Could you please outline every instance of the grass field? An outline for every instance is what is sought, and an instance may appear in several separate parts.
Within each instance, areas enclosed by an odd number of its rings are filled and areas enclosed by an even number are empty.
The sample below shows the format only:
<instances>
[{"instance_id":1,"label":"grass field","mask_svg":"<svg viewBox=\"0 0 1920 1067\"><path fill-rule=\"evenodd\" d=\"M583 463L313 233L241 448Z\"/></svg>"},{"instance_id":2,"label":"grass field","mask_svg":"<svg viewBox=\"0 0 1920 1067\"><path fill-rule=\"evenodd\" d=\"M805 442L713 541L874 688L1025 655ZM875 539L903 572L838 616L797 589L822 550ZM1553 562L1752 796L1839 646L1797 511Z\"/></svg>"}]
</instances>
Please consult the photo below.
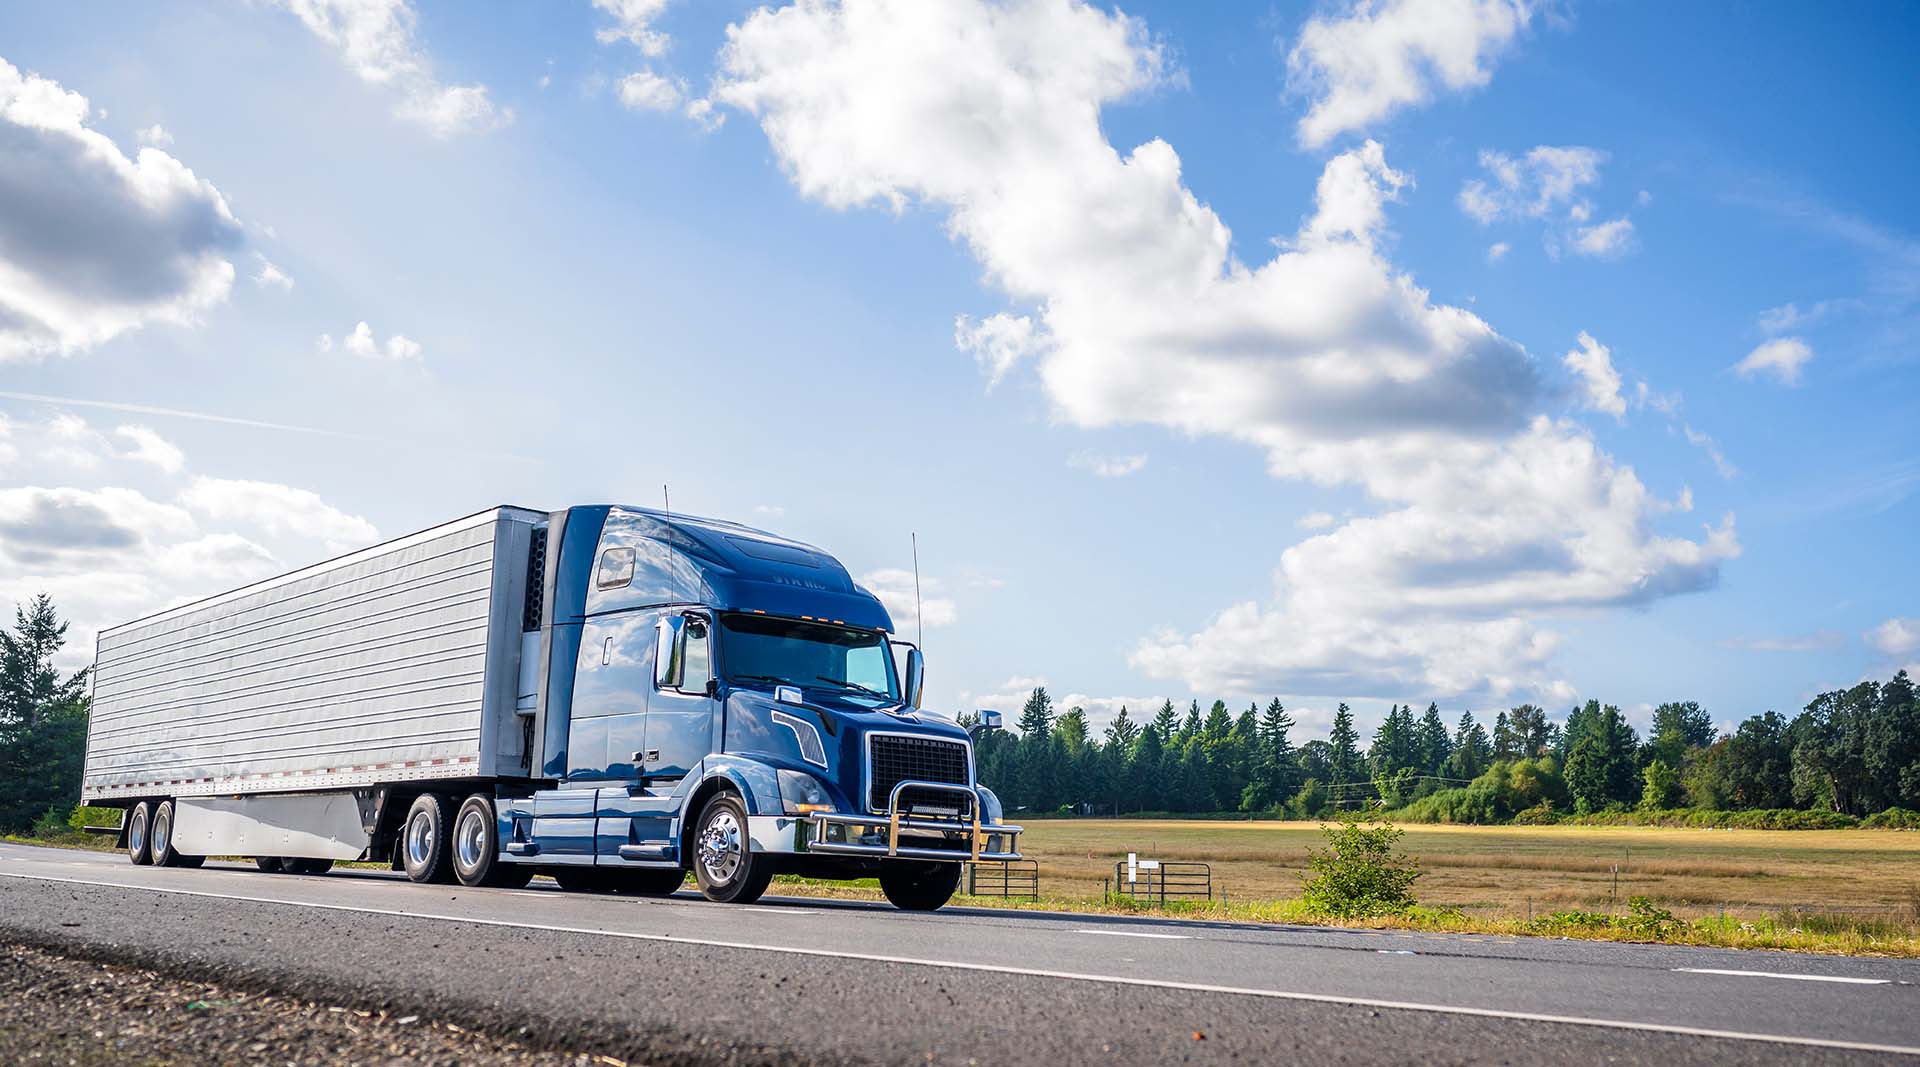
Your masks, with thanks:
<instances>
[{"instance_id":1,"label":"grass field","mask_svg":"<svg viewBox=\"0 0 1920 1067\"><path fill-rule=\"evenodd\" d=\"M1488 827L1407 825L1402 850L1419 858L1426 873L1414 887L1421 903L1491 916L1516 917L1562 910L1606 910L1610 903L1622 908L1630 896L1646 896L1682 916L1770 917L1790 908L1920 918L1920 833L1877 830L1775 831L1606 827ZM1217 890L1233 900L1297 898L1309 849L1323 843L1317 823L1153 820L1033 820L1021 842L1022 852L1039 863L1043 891L1050 897L1098 897L1116 862L1131 850L1146 858L1208 862Z\"/></svg>"}]
</instances>

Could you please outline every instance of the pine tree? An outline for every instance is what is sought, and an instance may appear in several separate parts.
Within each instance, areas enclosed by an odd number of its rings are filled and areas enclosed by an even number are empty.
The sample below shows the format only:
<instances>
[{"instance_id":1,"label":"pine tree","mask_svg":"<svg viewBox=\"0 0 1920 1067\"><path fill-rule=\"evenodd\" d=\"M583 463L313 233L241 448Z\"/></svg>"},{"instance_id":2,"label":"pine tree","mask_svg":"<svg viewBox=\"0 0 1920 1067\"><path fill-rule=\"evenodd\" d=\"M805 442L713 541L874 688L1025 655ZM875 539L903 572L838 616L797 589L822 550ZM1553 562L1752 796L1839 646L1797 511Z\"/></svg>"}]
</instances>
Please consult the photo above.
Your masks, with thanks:
<instances>
[{"instance_id":1,"label":"pine tree","mask_svg":"<svg viewBox=\"0 0 1920 1067\"><path fill-rule=\"evenodd\" d=\"M1151 724L1151 728L1158 733L1160 742L1163 747L1171 743L1176 725L1176 714L1172 703L1170 699L1164 701Z\"/></svg>"},{"instance_id":2,"label":"pine tree","mask_svg":"<svg viewBox=\"0 0 1920 1067\"><path fill-rule=\"evenodd\" d=\"M1289 737L1293 721L1278 698L1274 698L1265 709L1258 728L1258 748L1260 755L1255 768L1256 782L1264 787L1264 801L1251 810L1261 810L1283 803L1292 797L1299 787L1300 778L1296 755Z\"/></svg>"},{"instance_id":3,"label":"pine tree","mask_svg":"<svg viewBox=\"0 0 1920 1067\"><path fill-rule=\"evenodd\" d=\"M1497 715L1492 737L1493 757L1495 761L1508 761L1518 758L1520 754L1520 740L1511 727L1509 716L1505 710L1500 710Z\"/></svg>"},{"instance_id":4,"label":"pine tree","mask_svg":"<svg viewBox=\"0 0 1920 1067\"><path fill-rule=\"evenodd\" d=\"M1535 705L1524 704L1511 709L1510 723L1515 745L1515 755L1524 758L1532 758L1543 754L1548 748L1550 740L1548 723L1545 710Z\"/></svg>"},{"instance_id":5,"label":"pine tree","mask_svg":"<svg viewBox=\"0 0 1920 1067\"><path fill-rule=\"evenodd\" d=\"M1134 744L1128 770L1128 792L1132 810L1170 810L1165 747L1158 728L1149 728L1142 731Z\"/></svg>"},{"instance_id":6,"label":"pine tree","mask_svg":"<svg viewBox=\"0 0 1920 1067\"><path fill-rule=\"evenodd\" d=\"M1423 775L1444 776L1452 748L1449 736L1441 719L1436 703L1431 703L1418 724L1415 735L1415 749L1417 753L1417 763Z\"/></svg>"},{"instance_id":7,"label":"pine tree","mask_svg":"<svg viewBox=\"0 0 1920 1067\"><path fill-rule=\"evenodd\" d=\"M1173 739L1173 744L1184 749L1187 744L1199 736L1204 726L1197 700L1191 702L1187 713Z\"/></svg>"},{"instance_id":8,"label":"pine tree","mask_svg":"<svg viewBox=\"0 0 1920 1067\"><path fill-rule=\"evenodd\" d=\"M1131 720L1127 707L1123 704L1106 731L1104 746L1110 748L1117 748L1123 751L1129 751L1138 735L1139 729Z\"/></svg>"},{"instance_id":9,"label":"pine tree","mask_svg":"<svg viewBox=\"0 0 1920 1067\"><path fill-rule=\"evenodd\" d=\"M1455 735L1452 752L1448 761L1446 776L1469 781L1478 777L1488 768L1494 757L1494 749L1485 730L1476 722L1470 710L1462 713Z\"/></svg>"},{"instance_id":10,"label":"pine tree","mask_svg":"<svg viewBox=\"0 0 1920 1067\"><path fill-rule=\"evenodd\" d=\"M1031 693L1024 705L1018 724L1018 728L1023 737L1040 738L1050 734L1053 726L1054 716L1051 700L1044 687L1036 687Z\"/></svg>"},{"instance_id":11,"label":"pine tree","mask_svg":"<svg viewBox=\"0 0 1920 1067\"><path fill-rule=\"evenodd\" d=\"M1329 739L1329 768L1332 784L1338 785L1360 780L1363 775L1362 761L1358 748L1358 735L1353 725L1352 711L1345 702L1340 702L1337 707Z\"/></svg>"},{"instance_id":12,"label":"pine tree","mask_svg":"<svg viewBox=\"0 0 1920 1067\"><path fill-rule=\"evenodd\" d=\"M89 668L62 679L53 661L64 644L68 625L60 620L49 596L41 594L25 605L16 606L16 624L12 632L0 632L0 832L23 832L49 808L67 808L78 802L84 754L89 700L86 691Z\"/></svg>"}]
</instances>

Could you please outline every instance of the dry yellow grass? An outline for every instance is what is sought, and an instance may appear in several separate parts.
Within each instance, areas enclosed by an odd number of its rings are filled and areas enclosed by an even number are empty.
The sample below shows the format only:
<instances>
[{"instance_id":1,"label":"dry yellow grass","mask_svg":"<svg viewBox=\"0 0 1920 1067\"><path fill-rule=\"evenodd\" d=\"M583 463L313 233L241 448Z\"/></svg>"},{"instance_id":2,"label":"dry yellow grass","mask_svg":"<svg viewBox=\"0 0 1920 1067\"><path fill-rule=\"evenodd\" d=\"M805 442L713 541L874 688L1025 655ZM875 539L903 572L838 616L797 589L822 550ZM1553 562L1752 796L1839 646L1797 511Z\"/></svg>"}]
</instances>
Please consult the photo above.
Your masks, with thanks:
<instances>
[{"instance_id":1,"label":"dry yellow grass","mask_svg":"<svg viewBox=\"0 0 1920 1067\"><path fill-rule=\"evenodd\" d=\"M1475 914L1519 917L1563 909L1600 909L1645 895L1680 915L1771 916L1787 908L1872 912L1912 919L1920 910L1920 833L1875 830L1779 831L1571 826L1489 827L1409 825L1401 844L1427 871L1415 888L1421 903ZM1127 851L1162 860L1196 860L1211 863L1215 884L1231 901L1298 897L1308 849L1322 844L1317 823L1105 820L1033 820L1021 843L1024 854L1040 863L1042 885L1048 897L1095 897Z\"/></svg>"}]
</instances>

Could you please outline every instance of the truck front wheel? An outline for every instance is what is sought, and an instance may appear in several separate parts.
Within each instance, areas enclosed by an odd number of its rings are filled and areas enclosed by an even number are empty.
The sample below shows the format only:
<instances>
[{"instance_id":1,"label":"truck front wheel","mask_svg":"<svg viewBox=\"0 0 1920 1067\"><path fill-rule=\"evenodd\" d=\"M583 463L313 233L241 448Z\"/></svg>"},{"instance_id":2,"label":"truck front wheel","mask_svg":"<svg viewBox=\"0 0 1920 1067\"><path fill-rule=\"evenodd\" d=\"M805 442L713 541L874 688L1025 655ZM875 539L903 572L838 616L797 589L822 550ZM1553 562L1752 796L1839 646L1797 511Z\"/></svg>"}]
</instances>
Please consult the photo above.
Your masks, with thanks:
<instances>
[{"instance_id":1,"label":"truck front wheel","mask_svg":"<svg viewBox=\"0 0 1920 1067\"><path fill-rule=\"evenodd\" d=\"M772 864L767 857L756 854L751 847L748 818L744 805L735 794L722 792L713 796L702 811L693 840L694 852L693 867L699 887L707 898L717 902L752 903L763 895L773 876Z\"/></svg>"},{"instance_id":2,"label":"truck front wheel","mask_svg":"<svg viewBox=\"0 0 1920 1067\"><path fill-rule=\"evenodd\" d=\"M402 826L401 846L403 865L408 877L416 883L444 883L452 880L454 876L450 845L448 802L444 796L427 792L415 799Z\"/></svg>"},{"instance_id":3,"label":"truck front wheel","mask_svg":"<svg viewBox=\"0 0 1920 1067\"><path fill-rule=\"evenodd\" d=\"M896 908L913 911L933 911L946 904L959 886L961 864L941 862L889 861L882 864L879 879L884 894Z\"/></svg>"}]
</instances>

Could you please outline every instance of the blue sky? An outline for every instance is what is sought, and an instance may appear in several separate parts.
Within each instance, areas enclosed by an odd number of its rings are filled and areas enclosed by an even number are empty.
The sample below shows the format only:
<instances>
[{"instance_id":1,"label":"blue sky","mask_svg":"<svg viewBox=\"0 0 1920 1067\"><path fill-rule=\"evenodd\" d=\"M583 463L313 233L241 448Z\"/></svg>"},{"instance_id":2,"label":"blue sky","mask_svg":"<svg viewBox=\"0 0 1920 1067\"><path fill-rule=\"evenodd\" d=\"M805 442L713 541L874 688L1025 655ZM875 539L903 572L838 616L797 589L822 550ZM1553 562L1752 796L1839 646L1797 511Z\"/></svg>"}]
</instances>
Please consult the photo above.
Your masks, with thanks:
<instances>
[{"instance_id":1,"label":"blue sky","mask_svg":"<svg viewBox=\"0 0 1920 1067\"><path fill-rule=\"evenodd\" d=\"M97 626L497 503L656 502L751 523L822 545L899 608L912 532L920 537L933 705L1011 707L1036 679L1106 719L1118 703L1284 697L1312 736L1344 698L1370 723L1393 701L1476 709L1599 698L1630 710L1695 698L1726 722L1920 660L1920 599L1909 563L1920 481L1920 223L1911 202L1919 18L1906 9L1509 3L1310 5L871 2L770 7L671 0L545 0L479 8L427 0L214 1L194 8L10 6L0 23L0 599L50 589L73 617L80 662Z\"/></svg>"}]
</instances>

